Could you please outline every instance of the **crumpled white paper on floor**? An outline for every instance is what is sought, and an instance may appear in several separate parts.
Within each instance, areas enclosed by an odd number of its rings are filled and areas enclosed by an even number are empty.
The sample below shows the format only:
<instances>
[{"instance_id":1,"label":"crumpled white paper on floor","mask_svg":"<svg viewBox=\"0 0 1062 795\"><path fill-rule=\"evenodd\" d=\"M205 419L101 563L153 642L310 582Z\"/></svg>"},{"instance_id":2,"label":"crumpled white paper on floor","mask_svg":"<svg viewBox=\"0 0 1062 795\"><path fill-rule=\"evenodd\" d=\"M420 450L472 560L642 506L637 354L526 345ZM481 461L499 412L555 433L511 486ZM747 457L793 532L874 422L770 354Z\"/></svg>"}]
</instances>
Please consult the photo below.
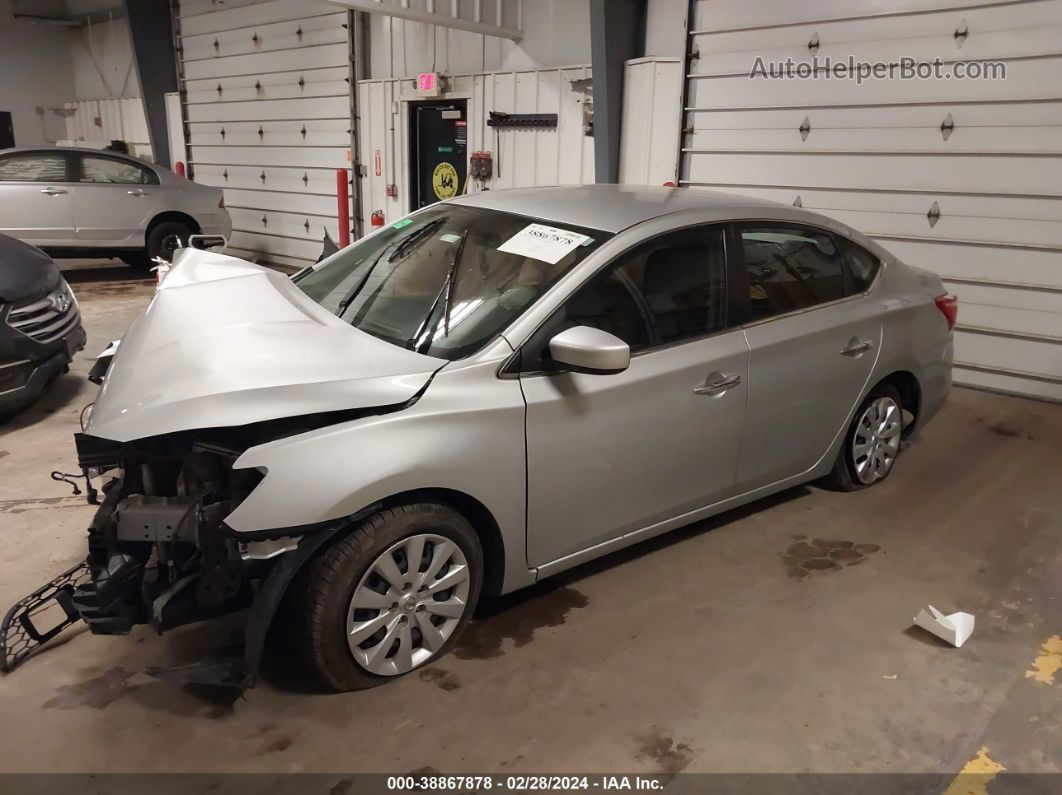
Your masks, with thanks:
<instances>
[{"instance_id":1,"label":"crumpled white paper on floor","mask_svg":"<svg viewBox=\"0 0 1062 795\"><path fill-rule=\"evenodd\" d=\"M932 605L928 605L928 610L923 608L913 620L916 625L941 638L956 647L961 647L973 632L975 624L975 617L971 614L963 612L957 612L947 615L943 614Z\"/></svg>"}]
</instances>

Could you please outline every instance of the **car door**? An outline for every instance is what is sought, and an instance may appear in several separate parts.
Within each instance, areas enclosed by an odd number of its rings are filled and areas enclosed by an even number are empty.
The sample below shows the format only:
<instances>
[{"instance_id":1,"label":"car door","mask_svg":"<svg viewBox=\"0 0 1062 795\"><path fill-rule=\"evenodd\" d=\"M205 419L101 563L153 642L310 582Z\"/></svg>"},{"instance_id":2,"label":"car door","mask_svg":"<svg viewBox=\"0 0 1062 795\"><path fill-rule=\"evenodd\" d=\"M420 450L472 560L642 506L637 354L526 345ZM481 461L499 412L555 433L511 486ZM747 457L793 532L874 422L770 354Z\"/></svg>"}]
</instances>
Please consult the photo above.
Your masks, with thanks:
<instances>
[{"instance_id":1,"label":"car door","mask_svg":"<svg viewBox=\"0 0 1062 795\"><path fill-rule=\"evenodd\" d=\"M59 150L11 152L0 156L0 232L37 246L53 247L77 245L71 192L73 188L70 159L67 153Z\"/></svg>"},{"instance_id":2,"label":"car door","mask_svg":"<svg viewBox=\"0 0 1062 795\"><path fill-rule=\"evenodd\" d=\"M744 492L800 474L818 462L847 423L866 386L880 349L882 326L880 306L858 290L830 232L809 226L759 222L737 225L738 250L744 261L738 276L746 281L740 295L745 304L745 330L750 352L746 426L738 469L738 489Z\"/></svg>"},{"instance_id":3,"label":"car door","mask_svg":"<svg viewBox=\"0 0 1062 795\"><path fill-rule=\"evenodd\" d=\"M656 238L625 253L579 288L523 348L520 377L526 402L527 496L527 552L530 565L539 566L703 507L732 494L744 412L748 353L742 330L729 323L724 228L717 226L689 229ZM626 340L632 352L629 368L620 374L600 375L557 371L548 358L548 340L561 330L575 326L593 326Z\"/></svg>"},{"instance_id":4,"label":"car door","mask_svg":"<svg viewBox=\"0 0 1062 795\"><path fill-rule=\"evenodd\" d=\"M141 247L145 244L144 235L160 190L158 177L149 169L126 159L108 156L104 153L77 154L78 168L78 182L73 191L73 211L79 239L83 245Z\"/></svg>"}]
</instances>

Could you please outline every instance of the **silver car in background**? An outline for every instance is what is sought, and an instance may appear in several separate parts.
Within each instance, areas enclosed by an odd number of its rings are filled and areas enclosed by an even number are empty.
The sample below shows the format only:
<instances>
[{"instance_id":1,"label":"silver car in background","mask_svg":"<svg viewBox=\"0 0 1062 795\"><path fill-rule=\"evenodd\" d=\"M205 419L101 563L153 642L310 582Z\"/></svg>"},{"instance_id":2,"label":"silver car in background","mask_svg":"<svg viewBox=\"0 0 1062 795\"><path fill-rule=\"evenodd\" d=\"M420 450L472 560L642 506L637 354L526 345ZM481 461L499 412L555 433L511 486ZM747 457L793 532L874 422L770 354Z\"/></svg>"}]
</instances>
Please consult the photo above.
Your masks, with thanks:
<instances>
[{"instance_id":1,"label":"silver car in background","mask_svg":"<svg viewBox=\"0 0 1062 795\"><path fill-rule=\"evenodd\" d=\"M433 205L376 232L291 279L222 254L183 250L149 308L123 339L77 448L82 471L106 494L90 528L88 560L15 607L1 639L50 594L68 589L71 621L84 619L96 633L122 634L138 622L162 629L249 605L244 655L229 672L243 685L253 681L266 631L277 612L312 672L328 687L343 690L374 686L427 664L451 648L482 595L510 592L625 546L810 480L848 491L874 486L890 475L906 440L937 413L950 389L955 302L937 276L902 263L870 239L841 224L802 209L698 190L596 186L484 192Z\"/></svg>"},{"instance_id":2,"label":"silver car in background","mask_svg":"<svg viewBox=\"0 0 1062 795\"><path fill-rule=\"evenodd\" d=\"M130 264L146 267L157 256L169 259L179 244L186 244L192 234L229 236L232 226L220 189L196 184L161 167L124 154L84 148L47 147L0 150L0 231L42 249L54 257L115 256Z\"/></svg>"}]
</instances>

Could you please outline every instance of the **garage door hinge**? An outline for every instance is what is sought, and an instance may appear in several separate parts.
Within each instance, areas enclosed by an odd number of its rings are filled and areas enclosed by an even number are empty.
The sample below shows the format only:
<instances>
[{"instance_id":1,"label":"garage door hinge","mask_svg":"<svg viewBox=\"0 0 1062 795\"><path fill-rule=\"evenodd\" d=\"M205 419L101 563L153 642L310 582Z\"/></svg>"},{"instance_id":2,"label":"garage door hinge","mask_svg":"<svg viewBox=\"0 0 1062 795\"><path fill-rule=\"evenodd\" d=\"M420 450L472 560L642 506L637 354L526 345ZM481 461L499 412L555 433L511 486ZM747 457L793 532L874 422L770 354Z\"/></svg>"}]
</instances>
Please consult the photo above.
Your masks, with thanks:
<instances>
[{"instance_id":1,"label":"garage door hinge","mask_svg":"<svg viewBox=\"0 0 1062 795\"><path fill-rule=\"evenodd\" d=\"M304 186L308 186L308 176L306 172L304 172L302 179Z\"/></svg>"},{"instance_id":2,"label":"garage door hinge","mask_svg":"<svg viewBox=\"0 0 1062 795\"><path fill-rule=\"evenodd\" d=\"M955 127L952 115L949 113L941 124L940 129L942 136L945 141L950 137Z\"/></svg>"},{"instance_id":3,"label":"garage door hinge","mask_svg":"<svg viewBox=\"0 0 1062 795\"><path fill-rule=\"evenodd\" d=\"M797 207L801 207L803 206L801 196L797 195L793 202L792 206Z\"/></svg>"},{"instance_id":4,"label":"garage door hinge","mask_svg":"<svg viewBox=\"0 0 1062 795\"><path fill-rule=\"evenodd\" d=\"M805 117L800 127L798 128L801 135L803 141L806 141L809 134L811 130L811 126L809 117Z\"/></svg>"},{"instance_id":5,"label":"garage door hinge","mask_svg":"<svg viewBox=\"0 0 1062 795\"><path fill-rule=\"evenodd\" d=\"M262 215L261 222L264 228L268 225L268 220L266 215Z\"/></svg>"},{"instance_id":6,"label":"garage door hinge","mask_svg":"<svg viewBox=\"0 0 1062 795\"><path fill-rule=\"evenodd\" d=\"M964 20L960 22L959 27L955 30L954 35L957 47L961 48L969 34L968 23Z\"/></svg>"},{"instance_id":7,"label":"garage door hinge","mask_svg":"<svg viewBox=\"0 0 1062 795\"><path fill-rule=\"evenodd\" d=\"M223 177L226 181L227 183L229 176L227 169L226 168L223 172Z\"/></svg>"},{"instance_id":8,"label":"garage door hinge","mask_svg":"<svg viewBox=\"0 0 1062 795\"><path fill-rule=\"evenodd\" d=\"M941 211L938 203L934 202L927 214L927 218L930 228L934 227L938 221L941 215Z\"/></svg>"},{"instance_id":9,"label":"garage door hinge","mask_svg":"<svg viewBox=\"0 0 1062 795\"><path fill-rule=\"evenodd\" d=\"M307 135L307 130L305 126L306 125L303 125L300 131L301 136L304 140L305 139Z\"/></svg>"},{"instance_id":10,"label":"garage door hinge","mask_svg":"<svg viewBox=\"0 0 1062 795\"><path fill-rule=\"evenodd\" d=\"M305 82L306 82L303 76L300 75L300 77L298 83L300 90L304 90Z\"/></svg>"},{"instance_id":11,"label":"garage door hinge","mask_svg":"<svg viewBox=\"0 0 1062 795\"><path fill-rule=\"evenodd\" d=\"M257 32L255 32L252 37L252 41L255 47L259 46L260 40L259 35L258 37Z\"/></svg>"},{"instance_id":12,"label":"garage door hinge","mask_svg":"<svg viewBox=\"0 0 1062 795\"><path fill-rule=\"evenodd\" d=\"M816 31L809 41L808 46L809 52L814 55L818 50L820 46L820 40L818 35Z\"/></svg>"},{"instance_id":13,"label":"garage door hinge","mask_svg":"<svg viewBox=\"0 0 1062 795\"><path fill-rule=\"evenodd\" d=\"M216 37L213 42L213 48L215 51L215 53L218 53L220 48L219 40Z\"/></svg>"},{"instance_id":14,"label":"garage door hinge","mask_svg":"<svg viewBox=\"0 0 1062 795\"><path fill-rule=\"evenodd\" d=\"M301 27L301 25L300 24L296 31L296 35L299 41L301 41L303 37L303 31Z\"/></svg>"},{"instance_id":15,"label":"garage door hinge","mask_svg":"<svg viewBox=\"0 0 1062 795\"><path fill-rule=\"evenodd\" d=\"M260 174L260 179L264 185L265 181L266 183L266 174L263 170Z\"/></svg>"},{"instance_id":16,"label":"garage door hinge","mask_svg":"<svg viewBox=\"0 0 1062 795\"><path fill-rule=\"evenodd\" d=\"M226 132L224 127L222 127L219 132L220 137L224 140L226 135Z\"/></svg>"},{"instance_id":17,"label":"garage door hinge","mask_svg":"<svg viewBox=\"0 0 1062 795\"><path fill-rule=\"evenodd\" d=\"M219 96L219 97L223 94L223 90L222 86L219 81L216 88L216 91Z\"/></svg>"},{"instance_id":18,"label":"garage door hinge","mask_svg":"<svg viewBox=\"0 0 1062 795\"><path fill-rule=\"evenodd\" d=\"M264 131L262 126L260 125L258 129L257 134L260 139L261 140L264 136Z\"/></svg>"},{"instance_id":19,"label":"garage door hinge","mask_svg":"<svg viewBox=\"0 0 1062 795\"><path fill-rule=\"evenodd\" d=\"M256 92L261 93L262 91L262 85L260 81L261 80L256 80L255 86Z\"/></svg>"}]
</instances>

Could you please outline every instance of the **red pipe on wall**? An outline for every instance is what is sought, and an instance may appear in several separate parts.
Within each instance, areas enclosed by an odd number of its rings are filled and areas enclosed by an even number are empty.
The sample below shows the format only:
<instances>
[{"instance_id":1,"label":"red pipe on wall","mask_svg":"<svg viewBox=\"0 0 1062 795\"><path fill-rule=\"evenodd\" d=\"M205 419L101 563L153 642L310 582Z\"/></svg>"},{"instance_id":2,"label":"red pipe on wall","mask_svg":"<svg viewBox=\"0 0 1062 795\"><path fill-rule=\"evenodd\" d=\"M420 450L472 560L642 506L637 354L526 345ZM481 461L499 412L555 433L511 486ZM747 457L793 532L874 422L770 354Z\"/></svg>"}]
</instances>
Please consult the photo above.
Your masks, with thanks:
<instances>
[{"instance_id":1,"label":"red pipe on wall","mask_svg":"<svg viewBox=\"0 0 1062 795\"><path fill-rule=\"evenodd\" d=\"M339 245L342 249L350 244L350 230L351 226L350 219L348 177L348 170L340 167L336 172L338 222L339 230Z\"/></svg>"}]
</instances>

